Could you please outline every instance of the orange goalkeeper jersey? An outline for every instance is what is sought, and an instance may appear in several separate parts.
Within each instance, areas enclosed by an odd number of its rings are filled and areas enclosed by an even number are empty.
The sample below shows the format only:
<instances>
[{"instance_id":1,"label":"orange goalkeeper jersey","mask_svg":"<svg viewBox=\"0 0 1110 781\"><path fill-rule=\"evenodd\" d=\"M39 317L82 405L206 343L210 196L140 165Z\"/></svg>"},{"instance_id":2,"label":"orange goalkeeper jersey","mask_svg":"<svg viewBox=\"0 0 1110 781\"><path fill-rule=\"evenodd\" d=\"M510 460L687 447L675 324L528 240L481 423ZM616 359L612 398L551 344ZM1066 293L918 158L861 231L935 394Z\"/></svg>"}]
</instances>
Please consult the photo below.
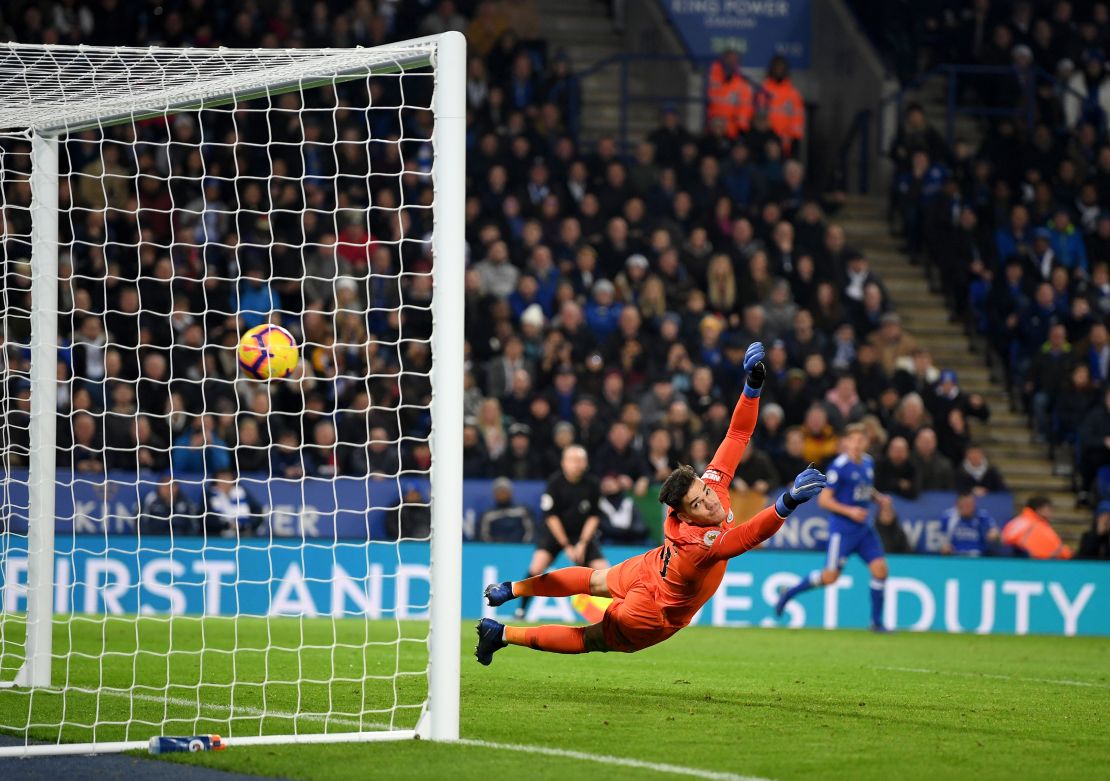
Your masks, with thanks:
<instances>
[{"instance_id":1,"label":"orange goalkeeper jersey","mask_svg":"<svg viewBox=\"0 0 1110 781\"><path fill-rule=\"evenodd\" d=\"M680 520L674 509L670 510L664 524L664 544L639 557L639 578L653 596L668 626L681 627L688 625L697 611L713 596L722 581L729 559L757 546L776 532L783 522L772 505L745 523L736 524L732 511L729 490L736 468L753 432L758 415L758 399L743 394L734 411L728 433L701 478L716 493L727 513L725 521L716 526L696 526Z\"/></svg>"}]
</instances>

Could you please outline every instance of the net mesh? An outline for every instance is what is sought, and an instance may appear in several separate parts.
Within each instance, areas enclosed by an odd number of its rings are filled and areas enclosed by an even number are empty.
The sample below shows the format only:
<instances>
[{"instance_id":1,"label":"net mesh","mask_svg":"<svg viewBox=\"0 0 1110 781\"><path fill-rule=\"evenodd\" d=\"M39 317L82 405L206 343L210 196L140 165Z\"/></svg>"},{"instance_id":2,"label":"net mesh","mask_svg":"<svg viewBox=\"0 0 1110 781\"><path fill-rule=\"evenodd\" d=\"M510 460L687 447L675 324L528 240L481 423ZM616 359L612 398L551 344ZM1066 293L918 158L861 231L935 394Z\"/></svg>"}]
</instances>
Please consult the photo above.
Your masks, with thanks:
<instances>
[{"instance_id":1,"label":"net mesh","mask_svg":"<svg viewBox=\"0 0 1110 781\"><path fill-rule=\"evenodd\" d=\"M0 126L60 128L57 499L53 689L0 688L0 730L47 742L141 740L156 734L250 735L412 729L426 703L428 576L429 503L431 366L432 72L411 67L429 54L427 45L349 52L262 52L28 48L6 44L0 48ZM2 135L4 347L0 682L11 680L25 653L30 271L30 139L22 131ZM239 370L237 346L245 330L268 322L290 331L302 358L290 376L264 382ZM21 67L22 80L2 77Z\"/></svg>"}]
</instances>

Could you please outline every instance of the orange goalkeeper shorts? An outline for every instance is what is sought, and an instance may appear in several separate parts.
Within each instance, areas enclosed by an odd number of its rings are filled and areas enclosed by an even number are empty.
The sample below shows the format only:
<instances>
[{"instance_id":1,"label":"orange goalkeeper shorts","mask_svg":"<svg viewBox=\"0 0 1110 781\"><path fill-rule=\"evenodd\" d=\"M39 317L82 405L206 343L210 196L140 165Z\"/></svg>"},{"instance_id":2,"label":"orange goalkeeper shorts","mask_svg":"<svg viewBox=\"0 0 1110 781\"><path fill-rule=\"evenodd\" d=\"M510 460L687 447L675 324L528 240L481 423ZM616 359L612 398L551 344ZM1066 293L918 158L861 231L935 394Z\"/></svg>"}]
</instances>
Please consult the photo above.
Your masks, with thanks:
<instances>
[{"instance_id":1,"label":"orange goalkeeper shorts","mask_svg":"<svg viewBox=\"0 0 1110 781\"><path fill-rule=\"evenodd\" d=\"M656 601L639 577L640 558L626 560L612 569L607 577L607 585L613 598L602 619L603 636L608 650L629 653L644 649L661 642L678 631L680 627L668 626Z\"/></svg>"}]
</instances>

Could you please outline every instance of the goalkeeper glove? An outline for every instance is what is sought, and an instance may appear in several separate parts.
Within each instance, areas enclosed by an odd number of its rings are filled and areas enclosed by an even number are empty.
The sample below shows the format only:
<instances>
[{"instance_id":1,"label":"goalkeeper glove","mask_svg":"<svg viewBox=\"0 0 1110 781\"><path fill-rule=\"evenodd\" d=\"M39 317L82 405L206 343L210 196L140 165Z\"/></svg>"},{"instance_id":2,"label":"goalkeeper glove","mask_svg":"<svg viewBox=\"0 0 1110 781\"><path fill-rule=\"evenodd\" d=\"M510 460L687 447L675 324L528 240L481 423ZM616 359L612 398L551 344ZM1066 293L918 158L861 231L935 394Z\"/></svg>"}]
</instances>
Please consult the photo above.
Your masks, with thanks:
<instances>
[{"instance_id":1,"label":"goalkeeper glove","mask_svg":"<svg viewBox=\"0 0 1110 781\"><path fill-rule=\"evenodd\" d=\"M807 468L797 475L793 485L776 500L776 511L780 517L785 518L798 506L819 494L826 486L826 476L816 468L811 462Z\"/></svg>"},{"instance_id":2,"label":"goalkeeper glove","mask_svg":"<svg viewBox=\"0 0 1110 781\"><path fill-rule=\"evenodd\" d=\"M746 395L757 396L765 380L766 370L762 362L765 354L762 343L755 342L750 345L745 354L743 366L748 375L746 383L747 388L755 392Z\"/></svg>"}]
</instances>

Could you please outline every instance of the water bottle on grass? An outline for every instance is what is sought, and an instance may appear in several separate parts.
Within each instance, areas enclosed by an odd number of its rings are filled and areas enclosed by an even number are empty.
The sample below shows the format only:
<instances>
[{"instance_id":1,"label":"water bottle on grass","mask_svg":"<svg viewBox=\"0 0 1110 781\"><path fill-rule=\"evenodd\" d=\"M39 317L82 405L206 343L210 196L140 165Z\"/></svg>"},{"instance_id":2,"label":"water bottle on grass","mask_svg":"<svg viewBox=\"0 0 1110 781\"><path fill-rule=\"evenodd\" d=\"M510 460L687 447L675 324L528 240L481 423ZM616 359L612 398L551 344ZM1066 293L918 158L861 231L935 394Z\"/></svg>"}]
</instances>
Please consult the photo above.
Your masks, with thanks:
<instances>
[{"instance_id":1,"label":"water bottle on grass","mask_svg":"<svg viewBox=\"0 0 1110 781\"><path fill-rule=\"evenodd\" d=\"M151 737L149 741L149 754L160 754L178 752L194 752L214 750L224 750L226 746L219 735L201 735L197 736L181 737L157 736Z\"/></svg>"}]
</instances>

